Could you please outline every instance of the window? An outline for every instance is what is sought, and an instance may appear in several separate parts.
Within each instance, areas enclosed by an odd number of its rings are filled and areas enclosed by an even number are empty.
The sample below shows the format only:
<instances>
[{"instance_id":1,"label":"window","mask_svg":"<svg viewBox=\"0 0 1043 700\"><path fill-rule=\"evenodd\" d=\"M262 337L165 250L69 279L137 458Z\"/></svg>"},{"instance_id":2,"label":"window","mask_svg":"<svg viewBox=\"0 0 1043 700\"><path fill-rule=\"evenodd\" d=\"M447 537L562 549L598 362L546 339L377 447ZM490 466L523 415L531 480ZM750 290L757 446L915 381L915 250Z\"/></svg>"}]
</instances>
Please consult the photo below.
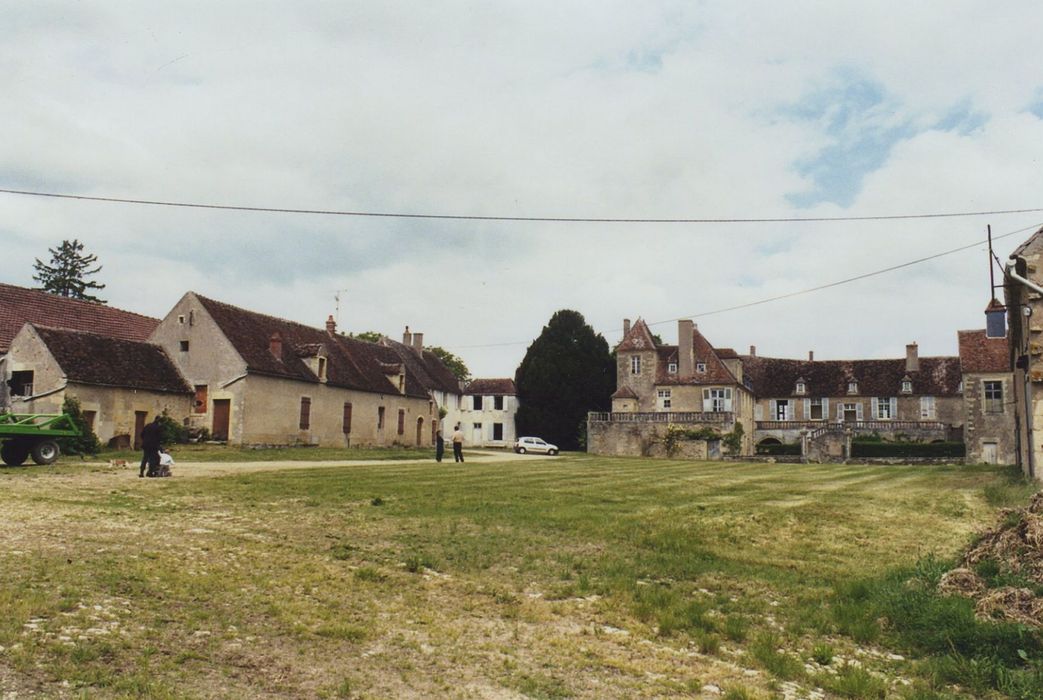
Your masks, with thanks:
<instances>
[{"instance_id":1,"label":"window","mask_svg":"<svg viewBox=\"0 0 1043 700\"><path fill-rule=\"evenodd\" d=\"M730 388L718 388L714 389L703 389L703 408L704 412L730 412L732 409L732 396Z\"/></svg>"},{"instance_id":2,"label":"window","mask_svg":"<svg viewBox=\"0 0 1043 700\"><path fill-rule=\"evenodd\" d=\"M494 410L504 410L504 396L493 396L494 404Z\"/></svg>"},{"instance_id":3,"label":"window","mask_svg":"<svg viewBox=\"0 0 1043 700\"><path fill-rule=\"evenodd\" d=\"M483 410L483 397L479 395L473 396L473 410L478 411Z\"/></svg>"},{"instance_id":4,"label":"window","mask_svg":"<svg viewBox=\"0 0 1043 700\"><path fill-rule=\"evenodd\" d=\"M808 407L809 409L807 419L812 420L821 420L825 418L825 413L823 403L823 399L819 398L809 399Z\"/></svg>"},{"instance_id":5,"label":"window","mask_svg":"<svg viewBox=\"0 0 1043 700\"><path fill-rule=\"evenodd\" d=\"M806 383L802 381L797 381L795 388L795 393L799 395L806 394L807 389L806 388Z\"/></svg>"},{"instance_id":6,"label":"window","mask_svg":"<svg viewBox=\"0 0 1043 700\"><path fill-rule=\"evenodd\" d=\"M185 321L185 316L183 315L178 315L177 317L177 321L179 325L184 325Z\"/></svg>"},{"instance_id":7,"label":"window","mask_svg":"<svg viewBox=\"0 0 1043 700\"><path fill-rule=\"evenodd\" d=\"M378 407L378 413L377 430L384 430L385 418L385 407L381 406L382 407Z\"/></svg>"},{"instance_id":8,"label":"window","mask_svg":"<svg viewBox=\"0 0 1043 700\"><path fill-rule=\"evenodd\" d=\"M700 362L696 364L696 371L699 373L705 373L707 368L707 366L705 362Z\"/></svg>"},{"instance_id":9,"label":"window","mask_svg":"<svg viewBox=\"0 0 1043 700\"><path fill-rule=\"evenodd\" d=\"M343 407L342 430L344 434L350 434L351 430L352 416L352 403L348 402L344 402Z\"/></svg>"},{"instance_id":10,"label":"window","mask_svg":"<svg viewBox=\"0 0 1043 700\"><path fill-rule=\"evenodd\" d=\"M321 381L325 381L327 377L327 358L319 357L318 360L318 379Z\"/></svg>"},{"instance_id":11,"label":"window","mask_svg":"<svg viewBox=\"0 0 1043 700\"><path fill-rule=\"evenodd\" d=\"M34 373L33 370L13 371L9 384L12 396L17 396L28 397L33 395Z\"/></svg>"},{"instance_id":12,"label":"window","mask_svg":"<svg viewBox=\"0 0 1043 700\"><path fill-rule=\"evenodd\" d=\"M399 409L398 412L397 435L404 435L405 419L405 409Z\"/></svg>"},{"instance_id":13,"label":"window","mask_svg":"<svg viewBox=\"0 0 1043 700\"><path fill-rule=\"evenodd\" d=\"M876 419L881 420L889 420L895 418L896 399L892 397L888 398L881 398L875 399L876 407Z\"/></svg>"},{"instance_id":14,"label":"window","mask_svg":"<svg viewBox=\"0 0 1043 700\"><path fill-rule=\"evenodd\" d=\"M861 405L856 403L844 403L841 407L841 419L845 422L857 422L860 417L860 413Z\"/></svg>"},{"instance_id":15,"label":"window","mask_svg":"<svg viewBox=\"0 0 1043 700\"><path fill-rule=\"evenodd\" d=\"M920 399L920 415L921 419L933 419L936 417L935 406L935 400L933 396L922 396Z\"/></svg>"},{"instance_id":16,"label":"window","mask_svg":"<svg viewBox=\"0 0 1043 700\"><path fill-rule=\"evenodd\" d=\"M208 385L197 385L193 388L195 389L194 413L204 414L207 413L208 407Z\"/></svg>"},{"instance_id":17,"label":"window","mask_svg":"<svg viewBox=\"0 0 1043 700\"><path fill-rule=\"evenodd\" d=\"M180 351L183 352L188 352L189 350L189 341L187 340L183 340L179 342Z\"/></svg>"},{"instance_id":18,"label":"window","mask_svg":"<svg viewBox=\"0 0 1043 700\"><path fill-rule=\"evenodd\" d=\"M788 400L777 400L775 403L774 419L780 421L785 421L790 420L790 408Z\"/></svg>"},{"instance_id":19,"label":"window","mask_svg":"<svg viewBox=\"0 0 1043 700\"><path fill-rule=\"evenodd\" d=\"M912 393L913 389L912 384L912 380L904 379L901 384L901 392L904 394L908 394Z\"/></svg>"},{"instance_id":20,"label":"window","mask_svg":"<svg viewBox=\"0 0 1043 700\"><path fill-rule=\"evenodd\" d=\"M1003 392L1002 381L984 381L983 384L985 404L984 409L986 413L1003 413Z\"/></svg>"},{"instance_id":21,"label":"window","mask_svg":"<svg viewBox=\"0 0 1043 700\"><path fill-rule=\"evenodd\" d=\"M503 423L493 423L493 434L492 439L496 441L503 441Z\"/></svg>"},{"instance_id":22,"label":"window","mask_svg":"<svg viewBox=\"0 0 1043 700\"><path fill-rule=\"evenodd\" d=\"M300 404L300 415L299 428L302 430L308 430L310 427L310 413L311 399L308 397L302 397Z\"/></svg>"},{"instance_id":23,"label":"window","mask_svg":"<svg viewBox=\"0 0 1043 700\"><path fill-rule=\"evenodd\" d=\"M847 394L858 394L858 385L857 381L848 382Z\"/></svg>"},{"instance_id":24,"label":"window","mask_svg":"<svg viewBox=\"0 0 1043 700\"><path fill-rule=\"evenodd\" d=\"M657 390L657 397L659 398L660 408L666 409L671 408L671 389L667 389L663 390Z\"/></svg>"},{"instance_id":25,"label":"window","mask_svg":"<svg viewBox=\"0 0 1043 700\"><path fill-rule=\"evenodd\" d=\"M638 375L641 373L641 357L636 355L631 357L631 374Z\"/></svg>"},{"instance_id":26,"label":"window","mask_svg":"<svg viewBox=\"0 0 1043 700\"><path fill-rule=\"evenodd\" d=\"M675 362L669 362L668 365L668 374L676 374L678 369L678 364Z\"/></svg>"},{"instance_id":27,"label":"window","mask_svg":"<svg viewBox=\"0 0 1043 700\"><path fill-rule=\"evenodd\" d=\"M96 417L96 411L90 410L85 410L87 411L82 411L82 415L84 423L89 430L93 431Z\"/></svg>"}]
</instances>

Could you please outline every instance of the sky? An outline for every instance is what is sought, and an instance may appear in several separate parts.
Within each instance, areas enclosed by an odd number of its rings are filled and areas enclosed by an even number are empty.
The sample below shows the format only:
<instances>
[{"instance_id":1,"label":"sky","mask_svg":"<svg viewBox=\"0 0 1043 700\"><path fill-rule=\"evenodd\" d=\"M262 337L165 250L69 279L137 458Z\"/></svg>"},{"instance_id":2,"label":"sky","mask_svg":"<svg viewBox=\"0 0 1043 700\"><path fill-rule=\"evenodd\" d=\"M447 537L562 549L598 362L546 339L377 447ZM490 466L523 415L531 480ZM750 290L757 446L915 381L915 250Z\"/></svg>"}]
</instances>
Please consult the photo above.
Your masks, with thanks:
<instances>
[{"instance_id":1,"label":"sky","mask_svg":"<svg viewBox=\"0 0 1043 700\"><path fill-rule=\"evenodd\" d=\"M6 4L0 16L0 188L104 197L263 207L397 213L570 218L804 218L1043 208L1043 81L1037 50L1043 7L1039 2L539 2L40 2ZM991 224L1000 260L1043 224L1043 213L858 222L666 224L481 221L308 215L145 206L0 194L0 282L33 287L33 261L65 239L79 239L102 265L103 297L113 306L162 318L186 291L319 327L334 313L343 332L378 331L398 339L406 326L462 357L476 377L512 376L527 347L557 309L576 309L613 345L620 340L623 319L645 318L667 343L677 343L677 318L693 318L713 345L772 356L829 359L904 357L906 343L919 342L921 355L956 355L956 330L983 327L990 277L985 228ZM708 313L884 269L963 246L968 250L822 291L723 313Z\"/></svg>"}]
</instances>

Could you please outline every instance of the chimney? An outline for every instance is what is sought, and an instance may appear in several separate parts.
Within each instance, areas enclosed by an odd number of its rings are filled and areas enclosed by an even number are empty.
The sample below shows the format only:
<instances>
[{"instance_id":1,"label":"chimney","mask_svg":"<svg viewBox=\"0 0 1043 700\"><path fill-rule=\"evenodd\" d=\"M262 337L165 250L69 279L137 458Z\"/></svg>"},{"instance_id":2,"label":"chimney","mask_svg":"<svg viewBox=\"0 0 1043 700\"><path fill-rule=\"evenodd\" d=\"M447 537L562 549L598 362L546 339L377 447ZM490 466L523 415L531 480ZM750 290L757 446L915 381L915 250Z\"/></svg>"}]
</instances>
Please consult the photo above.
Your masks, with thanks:
<instances>
[{"instance_id":1,"label":"chimney","mask_svg":"<svg viewBox=\"0 0 1043 700\"><path fill-rule=\"evenodd\" d=\"M678 320L678 375L681 377L691 377L694 373L694 364L693 341L694 323L690 320Z\"/></svg>"},{"instance_id":2,"label":"chimney","mask_svg":"<svg viewBox=\"0 0 1043 700\"><path fill-rule=\"evenodd\" d=\"M756 346L754 345L750 345L749 350L749 355L752 357L756 357Z\"/></svg>"},{"instance_id":3,"label":"chimney","mask_svg":"<svg viewBox=\"0 0 1043 700\"><path fill-rule=\"evenodd\" d=\"M336 331L336 323L332 315L329 315L325 325L327 333L333 335Z\"/></svg>"},{"instance_id":4,"label":"chimney","mask_svg":"<svg viewBox=\"0 0 1043 700\"><path fill-rule=\"evenodd\" d=\"M808 361L813 363L814 359L814 352L813 350L809 350L808 357Z\"/></svg>"},{"instance_id":5,"label":"chimney","mask_svg":"<svg viewBox=\"0 0 1043 700\"><path fill-rule=\"evenodd\" d=\"M274 332L269 339L269 352L278 359L282 360L282 340L280 332Z\"/></svg>"},{"instance_id":6,"label":"chimney","mask_svg":"<svg viewBox=\"0 0 1043 700\"><path fill-rule=\"evenodd\" d=\"M404 345L411 346L412 344L412 335L410 332L408 325L405 328L402 338L402 342Z\"/></svg>"},{"instance_id":7,"label":"chimney","mask_svg":"<svg viewBox=\"0 0 1043 700\"><path fill-rule=\"evenodd\" d=\"M414 333L412 338L413 342L412 345L416 352L422 354L423 348L423 333Z\"/></svg>"},{"instance_id":8,"label":"chimney","mask_svg":"<svg viewBox=\"0 0 1043 700\"><path fill-rule=\"evenodd\" d=\"M906 372L914 372L919 371L918 344L914 342L906 345Z\"/></svg>"},{"instance_id":9,"label":"chimney","mask_svg":"<svg viewBox=\"0 0 1043 700\"><path fill-rule=\"evenodd\" d=\"M631 327L631 323L630 319L623 319L623 336L625 337L629 334Z\"/></svg>"}]
</instances>

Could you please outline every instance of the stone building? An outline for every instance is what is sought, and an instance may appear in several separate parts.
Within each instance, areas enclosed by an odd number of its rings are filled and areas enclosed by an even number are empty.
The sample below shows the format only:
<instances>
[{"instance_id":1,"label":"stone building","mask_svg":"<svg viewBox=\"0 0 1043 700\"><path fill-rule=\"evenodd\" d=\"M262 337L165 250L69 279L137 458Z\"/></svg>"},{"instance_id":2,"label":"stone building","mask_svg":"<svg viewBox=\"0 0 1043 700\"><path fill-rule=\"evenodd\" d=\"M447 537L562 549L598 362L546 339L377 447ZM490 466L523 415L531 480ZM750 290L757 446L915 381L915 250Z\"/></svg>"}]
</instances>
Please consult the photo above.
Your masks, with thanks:
<instances>
[{"instance_id":1,"label":"stone building","mask_svg":"<svg viewBox=\"0 0 1043 700\"><path fill-rule=\"evenodd\" d=\"M179 421L190 412L192 392L161 347L146 342L113 338L87 332L51 328L26 323L10 343L8 358L12 408L14 413L60 413L66 396L79 399L84 418L104 445L138 448L141 430L153 417L164 412Z\"/></svg>"},{"instance_id":2,"label":"stone building","mask_svg":"<svg viewBox=\"0 0 1043 700\"><path fill-rule=\"evenodd\" d=\"M1009 346L1006 334L989 337L987 330L958 331L961 367L963 374L963 414L965 422L964 435L968 462L996 464L1017 464L1017 415Z\"/></svg>"},{"instance_id":3,"label":"stone building","mask_svg":"<svg viewBox=\"0 0 1043 700\"><path fill-rule=\"evenodd\" d=\"M208 429L212 437L234 444L297 444L333 446L431 445L438 421L437 406L420 380L416 366L393 347L354 339L337 333L331 317L323 330L240 308L189 292L183 296L157 327L149 340L163 347L195 392L190 424Z\"/></svg>"},{"instance_id":4,"label":"stone building","mask_svg":"<svg viewBox=\"0 0 1043 700\"><path fill-rule=\"evenodd\" d=\"M423 342L423 333L413 333L406 325L401 344L384 336L379 343L395 351L416 378L419 385L426 391L441 416L441 409L448 411L451 407L460 405L462 396L461 383L447 366L433 353L425 348ZM444 431L444 420L440 426Z\"/></svg>"},{"instance_id":5,"label":"stone building","mask_svg":"<svg viewBox=\"0 0 1043 700\"><path fill-rule=\"evenodd\" d=\"M83 331L106 337L134 341L145 341L159 323L157 319L118 309L102 304L69 298L37 290L0 283L0 381L0 411L11 408L9 387L6 381L11 371L6 366L8 352L12 341L26 323L55 328Z\"/></svg>"},{"instance_id":6,"label":"stone building","mask_svg":"<svg viewBox=\"0 0 1043 700\"><path fill-rule=\"evenodd\" d=\"M587 429L588 451L596 454L647 455L663 437L666 426L673 425L690 430L711 429L721 434L731 433L739 423L743 426L742 454L750 454L752 450L754 397L744 381L742 361L732 349L715 349L690 320L678 321L678 345L657 343L644 320L638 319L631 327L630 320L624 320L624 336L617 348L617 390L612 397L612 412L590 414Z\"/></svg>"},{"instance_id":7,"label":"stone building","mask_svg":"<svg viewBox=\"0 0 1043 700\"><path fill-rule=\"evenodd\" d=\"M466 383L458 410L450 410L443 422L445 435L458 423L464 432L466 445L477 447L492 447L503 448L512 446L516 439L515 418L519 404L514 380L509 378L478 378Z\"/></svg>"},{"instance_id":8,"label":"stone building","mask_svg":"<svg viewBox=\"0 0 1043 700\"><path fill-rule=\"evenodd\" d=\"M1005 269L1004 282L1006 319L1009 324L1009 350L1014 372L1012 381L1018 463L1026 475L1043 481L1043 361L1043 244L1043 227L1031 236L1011 254ZM1000 330L996 327L1003 317L1003 306L989 312L989 335L998 335Z\"/></svg>"}]
</instances>

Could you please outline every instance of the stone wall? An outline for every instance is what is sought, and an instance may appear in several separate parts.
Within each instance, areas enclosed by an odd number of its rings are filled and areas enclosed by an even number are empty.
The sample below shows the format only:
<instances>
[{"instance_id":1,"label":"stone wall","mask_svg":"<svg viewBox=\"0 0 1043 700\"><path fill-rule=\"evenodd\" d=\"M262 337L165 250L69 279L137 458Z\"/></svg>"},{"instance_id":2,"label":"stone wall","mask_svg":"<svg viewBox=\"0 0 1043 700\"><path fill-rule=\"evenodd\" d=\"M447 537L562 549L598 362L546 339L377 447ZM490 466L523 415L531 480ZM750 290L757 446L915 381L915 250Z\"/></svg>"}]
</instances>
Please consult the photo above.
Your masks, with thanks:
<instances>
[{"instance_id":1,"label":"stone wall","mask_svg":"<svg viewBox=\"0 0 1043 700\"><path fill-rule=\"evenodd\" d=\"M673 455L668 454L662 442L668 424L645 422L622 422L588 421L587 438L587 452L595 455L689 459L698 460L719 459L721 455L721 444L719 440L679 440Z\"/></svg>"},{"instance_id":2,"label":"stone wall","mask_svg":"<svg viewBox=\"0 0 1043 700\"><path fill-rule=\"evenodd\" d=\"M1016 398L1013 375L1005 373L992 374L964 374L964 408L966 419L964 438L967 450L966 462L971 463L992 462L1002 464L1015 464L1017 460L1016 427ZM992 413L985 410L984 381L1002 381L1002 411Z\"/></svg>"}]
</instances>

